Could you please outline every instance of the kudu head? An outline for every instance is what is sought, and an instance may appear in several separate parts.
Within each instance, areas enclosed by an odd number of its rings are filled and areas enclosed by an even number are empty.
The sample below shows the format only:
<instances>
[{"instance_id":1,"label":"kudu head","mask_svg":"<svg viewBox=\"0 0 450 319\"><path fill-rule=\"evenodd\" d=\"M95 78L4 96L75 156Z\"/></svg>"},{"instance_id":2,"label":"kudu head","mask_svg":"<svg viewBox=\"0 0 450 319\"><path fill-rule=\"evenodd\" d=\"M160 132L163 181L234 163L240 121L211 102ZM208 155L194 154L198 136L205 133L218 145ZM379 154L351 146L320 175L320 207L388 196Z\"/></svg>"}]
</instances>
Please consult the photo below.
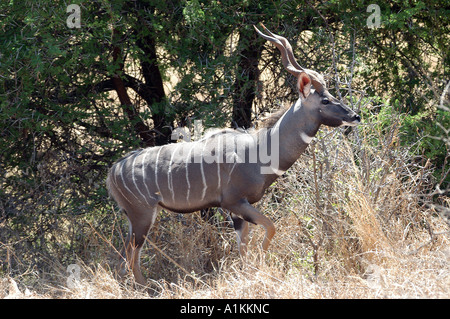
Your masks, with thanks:
<instances>
[{"instance_id":1,"label":"kudu head","mask_svg":"<svg viewBox=\"0 0 450 319\"><path fill-rule=\"evenodd\" d=\"M278 48L281 53L282 58L282 62L287 71L297 78L297 89L302 100L302 106L308 108L312 115L311 120L319 122L316 124L322 124L333 127L345 125L353 126L359 124L361 119L356 113L330 94L327 89L323 76L315 71L303 68L297 62L294 56L292 48L287 39L271 32L261 23L261 25L269 35L263 34L255 25L254 27L258 34L265 39L271 42Z\"/></svg>"}]
</instances>

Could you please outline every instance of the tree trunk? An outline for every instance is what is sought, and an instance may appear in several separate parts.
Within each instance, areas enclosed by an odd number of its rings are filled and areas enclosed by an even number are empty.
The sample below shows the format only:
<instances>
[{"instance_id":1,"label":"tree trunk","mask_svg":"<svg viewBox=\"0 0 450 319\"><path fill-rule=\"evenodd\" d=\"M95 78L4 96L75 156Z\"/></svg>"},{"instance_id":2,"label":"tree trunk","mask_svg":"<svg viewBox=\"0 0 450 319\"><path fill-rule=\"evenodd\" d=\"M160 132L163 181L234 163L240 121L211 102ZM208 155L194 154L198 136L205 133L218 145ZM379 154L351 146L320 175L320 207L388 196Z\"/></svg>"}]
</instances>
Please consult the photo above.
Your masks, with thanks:
<instances>
[{"instance_id":1,"label":"tree trunk","mask_svg":"<svg viewBox=\"0 0 450 319\"><path fill-rule=\"evenodd\" d=\"M154 14L155 9L153 6L141 1L136 1L137 5L140 10L137 10L138 18L138 23L135 27L137 32L139 28L146 28L150 30L145 37L138 38L137 45L143 52L140 62L143 76L144 77L146 94L141 97L147 102L151 112L153 121L156 145L162 145L170 142L171 134L171 126L173 119L168 116L166 112L166 106L167 106L162 77L157 63L158 59L156 51L156 43L154 37L154 31L152 25L147 21L145 17L138 15L143 11L147 11Z\"/></svg>"},{"instance_id":2,"label":"tree trunk","mask_svg":"<svg viewBox=\"0 0 450 319\"><path fill-rule=\"evenodd\" d=\"M232 123L233 127L248 128L252 126L252 106L256 93L257 83L259 76L258 64L261 54L263 46L260 41L258 41L256 32L252 29L246 28L245 27L241 29L238 45L240 57L237 70L236 80L234 84Z\"/></svg>"},{"instance_id":3,"label":"tree trunk","mask_svg":"<svg viewBox=\"0 0 450 319\"><path fill-rule=\"evenodd\" d=\"M143 142L145 146L155 146L155 139L148 126L140 119L139 115L134 106L129 96L125 85L121 77L123 73L123 63L119 62L117 70L113 76L112 79L113 86L118 95L121 104L131 123L134 123L134 130L139 136ZM116 63L122 59L121 49L117 46L113 46L113 59L114 63ZM113 31L114 36L119 36L119 32L116 30Z\"/></svg>"},{"instance_id":4,"label":"tree trunk","mask_svg":"<svg viewBox=\"0 0 450 319\"><path fill-rule=\"evenodd\" d=\"M162 145L170 142L171 131L170 126L171 119L168 119L165 111L166 107L166 97L161 74L157 62L157 58L155 42L151 35L149 35L138 41L138 45L144 52L144 57L141 61L141 67L148 95L142 96L148 104L151 111L154 128L156 145Z\"/></svg>"}]
</instances>

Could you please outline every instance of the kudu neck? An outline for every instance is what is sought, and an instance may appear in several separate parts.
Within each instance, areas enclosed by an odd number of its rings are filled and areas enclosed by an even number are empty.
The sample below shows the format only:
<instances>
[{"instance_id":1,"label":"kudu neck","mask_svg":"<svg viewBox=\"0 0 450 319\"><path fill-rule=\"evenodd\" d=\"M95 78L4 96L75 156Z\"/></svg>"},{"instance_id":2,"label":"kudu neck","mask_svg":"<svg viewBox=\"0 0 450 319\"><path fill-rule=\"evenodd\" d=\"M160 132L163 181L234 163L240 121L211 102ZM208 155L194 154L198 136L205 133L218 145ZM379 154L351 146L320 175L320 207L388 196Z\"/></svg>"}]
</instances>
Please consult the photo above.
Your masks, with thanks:
<instances>
[{"instance_id":1,"label":"kudu neck","mask_svg":"<svg viewBox=\"0 0 450 319\"><path fill-rule=\"evenodd\" d=\"M284 171L294 164L294 163L305 150L317 132L320 126L320 124L314 112L307 107L303 105L301 99L299 99L286 112L276 123L273 127L266 132L274 143L278 137L279 166L278 170Z\"/></svg>"}]
</instances>

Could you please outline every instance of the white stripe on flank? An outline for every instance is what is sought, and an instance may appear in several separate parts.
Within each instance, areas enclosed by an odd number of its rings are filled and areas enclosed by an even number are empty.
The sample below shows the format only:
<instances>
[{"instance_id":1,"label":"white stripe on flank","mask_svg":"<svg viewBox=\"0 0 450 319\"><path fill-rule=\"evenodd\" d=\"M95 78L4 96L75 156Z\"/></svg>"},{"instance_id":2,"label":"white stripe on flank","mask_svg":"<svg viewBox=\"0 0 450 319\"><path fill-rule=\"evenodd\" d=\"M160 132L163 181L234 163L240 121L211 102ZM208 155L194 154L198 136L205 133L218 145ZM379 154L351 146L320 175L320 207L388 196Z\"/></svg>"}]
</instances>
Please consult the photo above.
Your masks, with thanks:
<instances>
[{"instance_id":1,"label":"white stripe on flank","mask_svg":"<svg viewBox=\"0 0 450 319\"><path fill-rule=\"evenodd\" d=\"M237 163L237 153L234 152L233 155L234 160L233 165L229 173L227 184L228 185L231 179L231 176L234 169Z\"/></svg>"},{"instance_id":2,"label":"white stripe on flank","mask_svg":"<svg viewBox=\"0 0 450 319\"><path fill-rule=\"evenodd\" d=\"M221 183L220 168L220 164L222 164L218 162L217 164L217 168L218 182L218 189L220 189Z\"/></svg>"},{"instance_id":3,"label":"white stripe on flank","mask_svg":"<svg viewBox=\"0 0 450 319\"><path fill-rule=\"evenodd\" d=\"M206 142L204 142L201 155L201 160L200 165L202 177L203 185L202 197L201 200L203 200L205 196L207 187L206 182L204 171L203 162L203 155L205 150Z\"/></svg>"},{"instance_id":4,"label":"white stripe on flank","mask_svg":"<svg viewBox=\"0 0 450 319\"><path fill-rule=\"evenodd\" d=\"M147 149L144 153L143 158L141 163L142 167L142 174L143 184L144 184L148 194L150 198L156 200L156 199L151 193L145 180L145 160L148 153L151 149Z\"/></svg>"},{"instance_id":5,"label":"white stripe on flank","mask_svg":"<svg viewBox=\"0 0 450 319\"><path fill-rule=\"evenodd\" d=\"M312 141L313 137L310 136L303 132L300 132L300 136L304 143L308 144Z\"/></svg>"},{"instance_id":6,"label":"white stripe on flank","mask_svg":"<svg viewBox=\"0 0 450 319\"><path fill-rule=\"evenodd\" d=\"M118 186L117 181L117 176L116 171L118 168L118 164L119 163L115 164L114 169L114 183L116 187L116 188L127 201L131 204L133 203L127 198L123 192L122 193L121 187Z\"/></svg>"},{"instance_id":7,"label":"white stripe on flank","mask_svg":"<svg viewBox=\"0 0 450 319\"><path fill-rule=\"evenodd\" d=\"M193 144L191 148L188 153L185 164L185 168L186 174L187 190L186 200L188 205L190 205L189 199L190 193L190 185L188 169L188 163L190 163L190 159L191 153L196 144Z\"/></svg>"},{"instance_id":8,"label":"white stripe on flank","mask_svg":"<svg viewBox=\"0 0 450 319\"><path fill-rule=\"evenodd\" d=\"M138 186L136 182L135 173L135 164L136 158L137 158L139 154L135 154L134 157L132 165L132 179L134 184L136 188L140 194L144 199L149 206L150 206L150 204L147 199L145 195L142 192Z\"/></svg>"},{"instance_id":9,"label":"white stripe on flank","mask_svg":"<svg viewBox=\"0 0 450 319\"><path fill-rule=\"evenodd\" d=\"M122 182L124 186L128 191L130 193L135 197L140 204L142 204L142 203L139 199L131 190L127 185L124 178L123 173L123 171L122 166L124 165L122 162L121 171L120 169L120 173L122 181Z\"/></svg>"},{"instance_id":10,"label":"white stripe on flank","mask_svg":"<svg viewBox=\"0 0 450 319\"><path fill-rule=\"evenodd\" d=\"M217 163L217 167L218 183L218 188L219 190L221 185L221 181L220 170L221 160L219 160L219 156L223 156L223 152L219 145L222 139L220 135L217 139L218 141L218 146L216 150L216 154L217 158L216 159ZM219 152L219 148L220 150Z\"/></svg>"},{"instance_id":11,"label":"white stripe on flank","mask_svg":"<svg viewBox=\"0 0 450 319\"><path fill-rule=\"evenodd\" d=\"M174 196L173 186L172 167L173 160L174 156L178 149L181 145L181 143L178 143L178 144L175 148L172 154L169 162L168 173L168 188L172 195L172 198L173 202L175 201Z\"/></svg>"},{"instance_id":12,"label":"white stripe on flank","mask_svg":"<svg viewBox=\"0 0 450 319\"><path fill-rule=\"evenodd\" d=\"M159 186L157 177L158 169L158 163L159 155L161 151L164 146L160 146L160 148L156 156L155 165L155 181L157 189L158 192L161 197L161 201L163 201L163 195L161 194Z\"/></svg>"}]
</instances>

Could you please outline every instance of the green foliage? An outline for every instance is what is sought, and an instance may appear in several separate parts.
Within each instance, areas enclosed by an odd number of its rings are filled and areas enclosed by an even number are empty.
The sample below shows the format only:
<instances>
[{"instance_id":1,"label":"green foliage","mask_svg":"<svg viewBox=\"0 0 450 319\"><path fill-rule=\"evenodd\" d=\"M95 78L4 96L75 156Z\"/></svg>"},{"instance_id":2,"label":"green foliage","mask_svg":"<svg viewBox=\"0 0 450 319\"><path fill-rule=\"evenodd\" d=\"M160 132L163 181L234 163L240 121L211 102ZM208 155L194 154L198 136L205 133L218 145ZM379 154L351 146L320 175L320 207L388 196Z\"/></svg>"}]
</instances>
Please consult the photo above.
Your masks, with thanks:
<instances>
[{"instance_id":1,"label":"green foliage","mask_svg":"<svg viewBox=\"0 0 450 319\"><path fill-rule=\"evenodd\" d=\"M171 128L181 125L189 126L195 119L202 119L205 127L232 126L233 110L241 97L252 112L251 121L283 102L292 102L297 97L291 76L283 70L277 49L256 37L251 25L262 22L272 30L289 38L301 65L328 74L332 94L339 94L356 108L367 104L368 96L392 106L365 113L364 121L371 122L374 116L384 116L381 125L395 114L402 113L402 144L419 143L418 152L428 156L441 173L448 151L442 141L434 138L443 135L436 123L449 127L448 112L436 110L436 106L449 77L449 10L444 0L406 2L401 0L380 3L381 27L372 29L366 26L368 2L340 1L261 1L245 0L207 1L152 0L74 1L81 8L81 28L68 28L66 2L45 0L29 1L0 1L0 228L3 222L14 231L13 242L28 234L30 243L49 251L58 247L47 234L57 222L60 232L66 231L64 218L83 215L87 220L110 212L104 182L108 167L126 152L139 147L169 142ZM264 71L267 76L259 78Z\"/></svg>"},{"instance_id":2,"label":"green foliage","mask_svg":"<svg viewBox=\"0 0 450 319\"><path fill-rule=\"evenodd\" d=\"M410 145L414 143L418 144L417 152L420 152L436 166L435 175L438 182L441 178L445 178L441 184L441 188L445 189L450 186L450 176L443 176L448 168L446 165L446 157L448 157L450 153L448 146L443 138L443 132L442 127L450 127L450 113L439 109L433 113L429 110L413 115L406 114L403 118L402 129L403 134L401 140L404 145ZM438 124L442 125L441 128Z\"/></svg>"},{"instance_id":3,"label":"green foliage","mask_svg":"<svg viewBox=\"0 0 450 319\"><path fill-rule=\"evenodd\" d=\"M394 137L393 143L399 143L404 147L410 149L411 155L420 158L424 155L434 167L434 175L437 181L442 180L440 187L444 189L448 188L450 184L450 176L446 176L447 164L448 157L450 153L449 146L446 142L443 128L450 128L450 113L438 108L434 110L428 109L422 111L416 114L404 113L398 113L396 110L400 102L395 100L392 106L382 103L383 107L379 111L374 114L367 110L364 112L367 118L369 116L381 131L387 134L386 130L397 124L398 130L397 134L398 140ZM377 139L372 141L373 145L379 142ZM380 98L378 101L382 102Z\"/></svg>"}]
</instances>

